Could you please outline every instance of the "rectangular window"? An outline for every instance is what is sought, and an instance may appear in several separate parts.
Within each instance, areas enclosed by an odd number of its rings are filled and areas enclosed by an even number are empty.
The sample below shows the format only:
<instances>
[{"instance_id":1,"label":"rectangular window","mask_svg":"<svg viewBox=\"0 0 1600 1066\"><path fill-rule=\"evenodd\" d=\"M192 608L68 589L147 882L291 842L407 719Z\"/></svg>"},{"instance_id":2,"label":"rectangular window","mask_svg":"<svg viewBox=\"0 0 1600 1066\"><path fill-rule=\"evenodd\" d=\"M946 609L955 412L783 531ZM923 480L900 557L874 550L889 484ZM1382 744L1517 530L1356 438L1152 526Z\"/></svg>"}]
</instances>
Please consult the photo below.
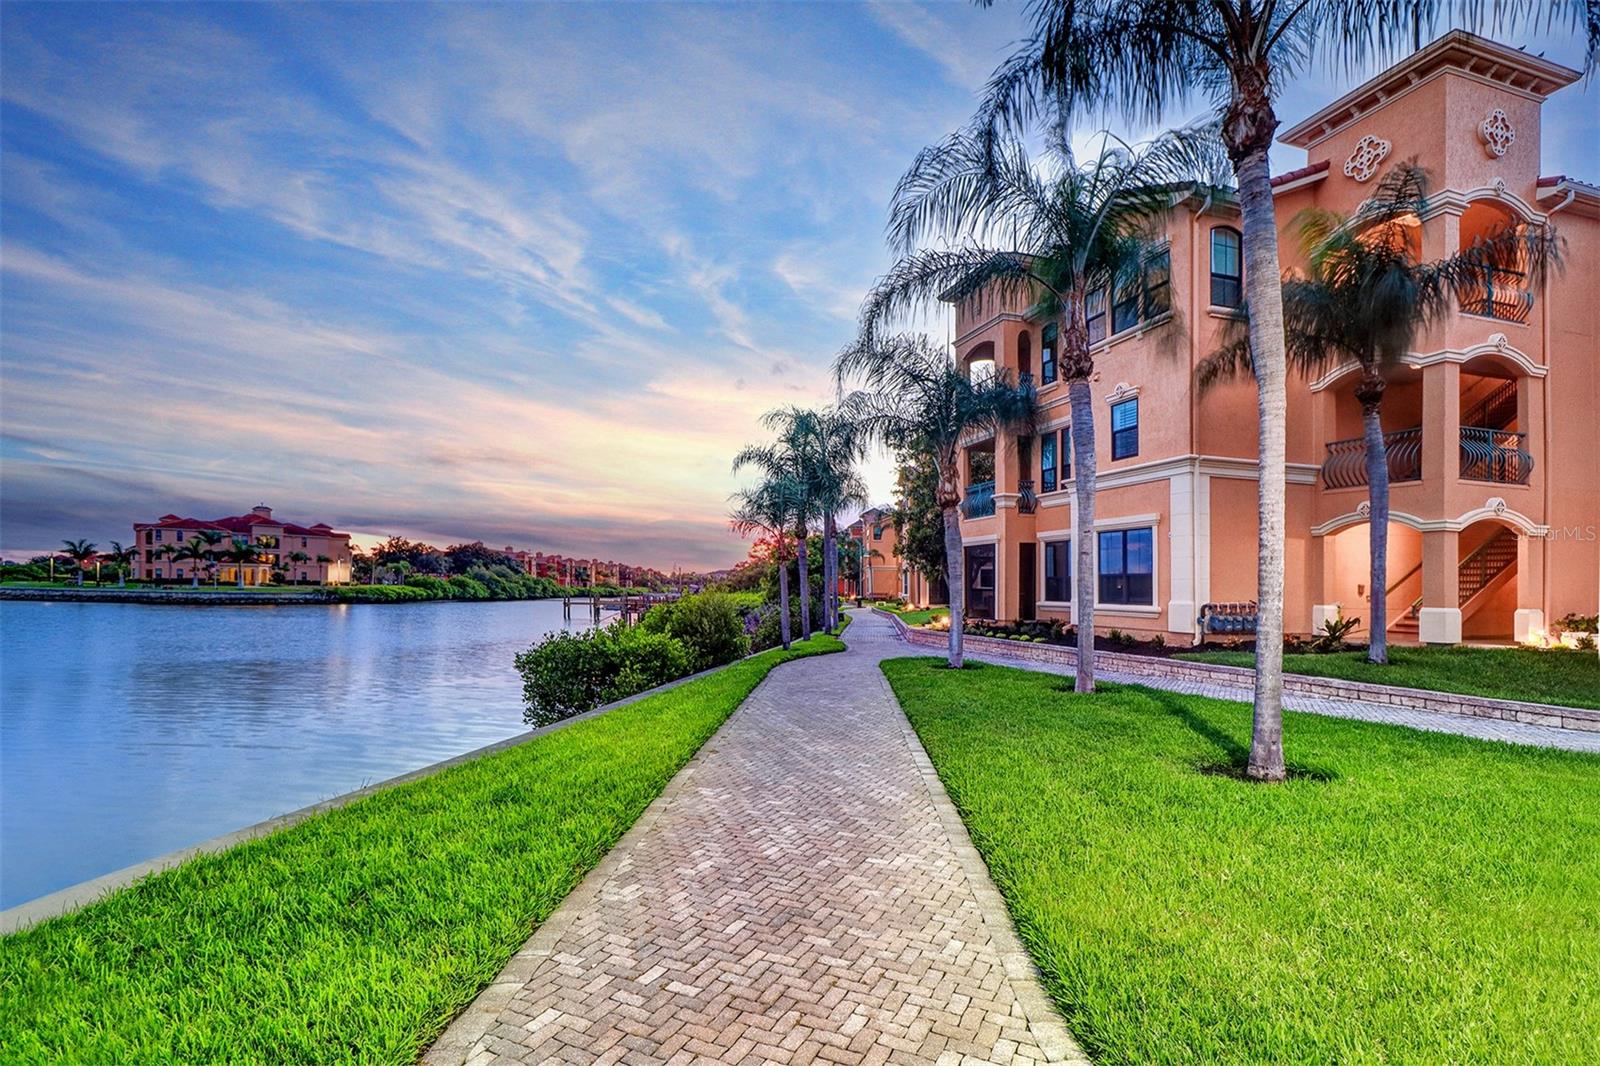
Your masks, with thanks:
<instances>
[{"instance_id":1,"label":"rectangular window","mask_svg":"<svg viewBox=\"0 0 1600 1066\"><path fill-rule=\"evenodd\" d=\"M1136 456L1139 450L1138 403L1137 397L1114 404L1111 409L1112 447L1112 460L1118 460Z\"/></svg>"},{"instance_id":2,"label":"rectangular window","mask_svg":"<svg viewBox=\"0 0 1600 1066\"><path fill-rule=\"evenodd\" d=\"M1040 435L1041 472L1041 492L1051 492L1057 489L1057 433L1053 431Z\"/></svg>"},{"instance_id":3,"label":"rectangular window","mask_svg":"<svg viewBox=\"0 0 1600 1066\"><path fill-rule=\"evenodd\" d=\"M163 537L163 530L156 530L154 534L154 539L158 542L162 541Z\"/></svg>"},{"instance_id":4,"label":"rectangular window","mask_svg":"<svg viewBox=\"0 0 1600 1066\"><path fill-rule=\"evenodd\" d=\"M1050 384L1057 380L1058 327L1054 322L1043 327L1041 345L1041 380L1043 384Z\"/></svg>"},{"instance_id":5,"label":"rectangular window","mask_svg":"<svg viewBox=\"0 0 1600 1066\"><path fill-rule=\"evenodd\" d=\"M1242 286L1242 238L1238 231L1227 227L1216 227L1211 231L1210 302L1214 307L1239 308L1243 305Z\"/></svg>"},{"instance_id":6,"label":"rectangular window","mask_svg":"<svg viewBox=\"0 0 1600 1066\"><path fill-rule=\"evenodd\" d=\"M1045 600L1052 602L1070 602L1072 592L1071 569L1071 540L1059 540L1045 543Z\"/></svg>"},{"instance_id":7,"label":"rectangular window","mask_svg":"<svg viewBox=\"0 0 1600 1066\"><path fill-rule=\"evenodd\" d=\"M1088 343L1092 345L1102 340L1107 336L1106 321L1106 310L1107 292L1103 287L1088 293L1086 300L1086 321L1088 337Z\"/></svg>"},{"instance_id":8,"label":"rectangular window","mask_svg":"<svg viewBox=\"0 0 1600 1066\"><path fill-rule=\"evenodd\" d=\"M1112 334L1120 333L1137 325L1139 320L1139 308L1141 289L1139 279L1134 279L1118 289L1112 311Z\"/></svg>"},{"instance_id":9,"label":"rectangular window","mask_svg":"<svg viewBox=\"0 0 1600 1066\"><path fill-rule=\"evenodd\" d=\"M1106 604L1153 605L1153 530L1149 527L1103 532L1099 534L1099 601Z\"/></svg>"},{"instance_id":10,"label":"rectangular window","mask_svg":"<svg viewBox=\"0 0 1600 1066\"><path fill-rule=\"evenodd\" d=\"M1170 252L1165 250L1150 258L1146 265L1144 273L1144 306L1142 312L1142 319L1147 322L1167 314L1171 309L1170 260Z\"/></svg>"},{"instance_id":11,"label":"rectangular window","mask_svg":"<svg viewBox=\"0 0 1600 1066\"><path fill-rule=\"evenodd\" d=\"M1072 478L1072 449L1070 428L1063 428L1060 432L1060 477L1063 484Z\"/></svg>"}]
</instances>

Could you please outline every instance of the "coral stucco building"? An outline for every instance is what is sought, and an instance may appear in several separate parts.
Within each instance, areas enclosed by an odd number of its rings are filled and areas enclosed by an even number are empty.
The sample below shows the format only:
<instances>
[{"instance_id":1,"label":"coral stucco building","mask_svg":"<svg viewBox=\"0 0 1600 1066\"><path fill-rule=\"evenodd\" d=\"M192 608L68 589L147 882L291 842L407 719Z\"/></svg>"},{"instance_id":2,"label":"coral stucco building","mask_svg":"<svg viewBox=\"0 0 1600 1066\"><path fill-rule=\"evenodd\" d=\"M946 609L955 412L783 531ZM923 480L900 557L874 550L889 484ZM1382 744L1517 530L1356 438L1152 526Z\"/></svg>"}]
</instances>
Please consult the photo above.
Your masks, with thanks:
<instances>
[{"instance_id":1,"label":"coral stucco building","mask_svg":"<svg viewBox=\"0 0 1600 1066\"><path fill-rule=\"evenodd\" d=\"M337 532L322 522L309 527L274 519L271 508L260 504L247 514L201 521L169 514L153 522L133 523L136 552L135 576L142 580L192 579L196 561L174 558L169 552L202 534L213 534L218 540L215 578L224 582L237 582L242 568L245 585L267 584L274 570L281 570L290 582L347 583L351 580L352 553L349 533ZM244 563L223 559L234 539L244 540L256 549L256 558Z\"/></svg>"},{"instance_id":2,"label":"coral stucco building","mask_svg":"<svg viewBox=\"0 0 1600 1066\"><path fill-rule=\"evenodd\" d=\"M1308 633L1336 610L1366 619L1370 595L1386 595L1394 638L1441 643L1524 637L1569 612L1595 614L1600 593L1600 467L1594 446L1600 393L1600 191L1593 183L1540 172L1541 104L1579 78L1577 71L1481 38L1454 31L1281 133L1282 142L1307 150L1307 164L1274 179L1283 263L1292 271L1298 252L1292 222L1308 206L1354 212L1389 164L1413 159L1429 172L1428 210L1419 220L1423 259L1444 257L1509 223L1554 227L1565 241L1564 268L1535 289L1514 272L1497 270L1453 313L1422 336L1385 393L1382 416L1393 474L1388 589L1370 591L1360 410L1350 372L1290 381L1286 628ZM1219 343L1244 291L1236 204L1193 198L1181 204L1164 227L1165 250L1147 265L1141 299L1101 294L1091 307L1097 374L1093 388L1097 455L1097 624L1186 643L1198 637L1204 605L1253 600L1256 594L1256 395L1248 381L1197 389L1194 369ZM1066 389L1056 378L1054 330L993 299L974 298L956 306L956 353L969 370L985 360L1034 377L1044 414L1039 436L972 442L963 457L967 602L974 617L1071 618L1073 505Z\"/></svg>"}]
</instances>

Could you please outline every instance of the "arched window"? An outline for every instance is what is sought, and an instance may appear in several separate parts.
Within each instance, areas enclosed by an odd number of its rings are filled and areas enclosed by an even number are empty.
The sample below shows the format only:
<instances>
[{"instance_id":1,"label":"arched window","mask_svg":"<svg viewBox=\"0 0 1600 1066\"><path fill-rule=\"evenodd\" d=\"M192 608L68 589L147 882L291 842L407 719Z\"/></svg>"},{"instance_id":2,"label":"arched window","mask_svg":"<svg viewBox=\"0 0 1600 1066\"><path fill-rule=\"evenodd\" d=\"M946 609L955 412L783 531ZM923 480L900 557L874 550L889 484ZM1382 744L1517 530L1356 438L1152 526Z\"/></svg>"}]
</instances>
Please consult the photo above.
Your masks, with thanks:
<instances>
[{"instance_id":1,"label":"arched window","mask_svg":"<svg viewBox=\"0 0 1600 1066\"><path fill-rule=\"evenodd\" d=\"M1019 334L1017 341L1017 366L1019 378L1031 380L1032 374L1031 341L1029 332L1025 330Z\"/></svg>"},{"instance_id":2,"label":"arched window","mask_svg":"<svg viewBox=\"0 0 1600 1066\"><path fill-rule=\"evenodd\" d=\"M1212 306L1230 308L1241 308L1243 301L1242 278L1242 237L1238 230L1221 226L1211 229L1210 274L1210 301Z\"/></svg>"}]
</instances>

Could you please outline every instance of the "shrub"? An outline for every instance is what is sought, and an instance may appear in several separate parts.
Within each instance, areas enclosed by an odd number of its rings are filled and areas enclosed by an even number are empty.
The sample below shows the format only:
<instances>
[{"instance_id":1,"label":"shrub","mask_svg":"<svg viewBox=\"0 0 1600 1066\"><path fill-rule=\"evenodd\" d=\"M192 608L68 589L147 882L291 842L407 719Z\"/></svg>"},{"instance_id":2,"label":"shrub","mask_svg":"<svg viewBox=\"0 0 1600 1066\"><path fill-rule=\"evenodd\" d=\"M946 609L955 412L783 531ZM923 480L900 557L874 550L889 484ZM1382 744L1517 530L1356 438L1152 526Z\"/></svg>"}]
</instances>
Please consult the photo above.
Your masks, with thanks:
<instances>
[{"instance_id":1,"label":"shrub","mask_svg":"<svg viewBox=\"0 0 1600 1066\"><path fill-rule=\"evenodd\" d=\"M424 601L434 598L428 590L408 585L347 585L337 587L332 590L334 599L339 602L391 603Z\"/></svg>"},{"instance_id":2,"label":"shrub","mask_svg":"<svg viewBox=\"0 0 1600 1066\"><path fill-rule=\"evenodd\" d=\"M581 633L557 633L516 656L515 664L524 681L525 721L535 725L547 724L692 673L690 651L680 642L667 634L619 623Z\"/></svg>"},{"instance_id":3,"label":"shrub","mask_svg":"<svg viewBox=\"0 0 1600 1066\"><path fill-rule=\"evenodd\" d=\"M485 600L490 598L490 593L487 587L475 579L464 575L456 575L447 580L452 598L466 600Z\"/></svg>"},{"instance_id":4,"label":"shrub","mask_svg":"<svg viewBox=\"0 0 1600 1066\"><path fill-rule=\"evenodd\" d=\"M425 591L430 599L446 599L451 597L451 591L448 581L441 577L426 575L413 575L406 579L405 586Z\"/></svg>"},{"instance_id":5,"label":"shrub","mask_svg":"<svg viewBox=\"0 0 1600 1066\"><path fill-rule=\"evenodd\" d=\"M657 605L647 613L641 623L646 632L666 633L684 644L691 654L694 672L737 660L749 652L751 644L732 596L720 593L703 593L685 597L674 603Z\"/></svg>"}]
</instances>

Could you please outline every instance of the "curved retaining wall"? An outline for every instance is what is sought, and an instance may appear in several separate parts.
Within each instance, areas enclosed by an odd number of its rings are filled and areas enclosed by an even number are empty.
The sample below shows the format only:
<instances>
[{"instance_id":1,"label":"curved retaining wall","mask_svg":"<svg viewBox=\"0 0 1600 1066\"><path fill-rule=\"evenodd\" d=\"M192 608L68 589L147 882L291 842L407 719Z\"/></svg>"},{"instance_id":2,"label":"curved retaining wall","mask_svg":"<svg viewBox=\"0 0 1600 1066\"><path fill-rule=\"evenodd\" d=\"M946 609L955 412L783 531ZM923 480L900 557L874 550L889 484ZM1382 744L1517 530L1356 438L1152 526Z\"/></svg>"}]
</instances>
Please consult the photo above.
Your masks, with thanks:
<instances>
[{"instance_id":1,"label":"curved retaining wall","mask_svg":"<svg viewBox=\"0 0 1600 1066\"><path fill-rule=\"evenodd\" d=\"M1485 718L1600 733L1600 710L1585 709L1292 674L1284 674L1285 694L1394 706L1469 717ZM1097 650L1096 669L1111 673L1156 679L1196 682L1242 689L1248 700L1255 672L1248 668ZM1076 649L1065 646L1030 644L967 634L963 643L972 650L1028 661L1070 665L1076 662ZM941 632L908 626L897 617L881 610L877 612L891 619L904 639L917 646L944 649L948 638Z\"/></svg>"}]
</instances>

